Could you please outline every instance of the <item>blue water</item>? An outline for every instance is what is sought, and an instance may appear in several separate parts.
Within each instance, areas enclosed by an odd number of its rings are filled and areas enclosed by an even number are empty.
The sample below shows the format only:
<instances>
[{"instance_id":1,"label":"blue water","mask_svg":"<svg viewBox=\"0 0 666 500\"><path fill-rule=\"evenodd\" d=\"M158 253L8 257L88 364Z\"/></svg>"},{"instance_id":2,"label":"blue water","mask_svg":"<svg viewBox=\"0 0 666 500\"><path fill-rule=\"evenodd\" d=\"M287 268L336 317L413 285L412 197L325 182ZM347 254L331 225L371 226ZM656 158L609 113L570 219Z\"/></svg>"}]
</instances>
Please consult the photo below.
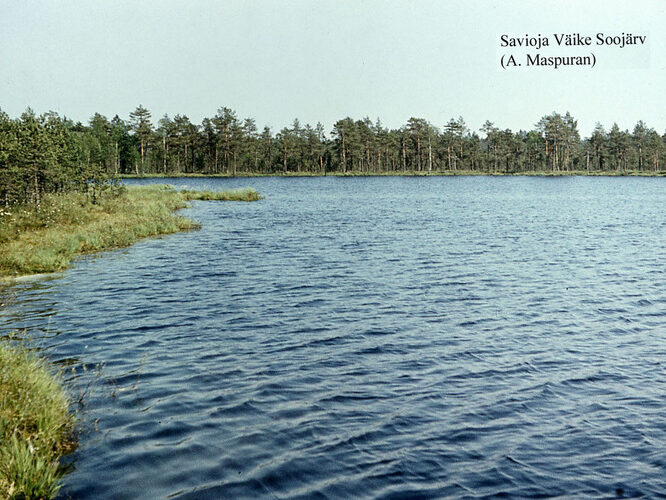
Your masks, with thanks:
<instances>
[{"instance_id":1,"label":"blue water","mask_svg":"<svg viewBox=\"0 0 666 500\"><path fill-rule=\"evenodd\" d=\"M60 496L80 499L231 498L322 498L647 497L666 497L666 178L525 178L449 177L445 178L329 178L171 179L170 184L191 188L256 187L266 198L257 203L195 202L184 213L202 223L202 230L143 241L131 248L84 257L67 272L13 286L14 301L0 313L0 334L23 327L48 357L66 368L72 391L86 391L81 440Z\"/></svg>"}]
</instances>

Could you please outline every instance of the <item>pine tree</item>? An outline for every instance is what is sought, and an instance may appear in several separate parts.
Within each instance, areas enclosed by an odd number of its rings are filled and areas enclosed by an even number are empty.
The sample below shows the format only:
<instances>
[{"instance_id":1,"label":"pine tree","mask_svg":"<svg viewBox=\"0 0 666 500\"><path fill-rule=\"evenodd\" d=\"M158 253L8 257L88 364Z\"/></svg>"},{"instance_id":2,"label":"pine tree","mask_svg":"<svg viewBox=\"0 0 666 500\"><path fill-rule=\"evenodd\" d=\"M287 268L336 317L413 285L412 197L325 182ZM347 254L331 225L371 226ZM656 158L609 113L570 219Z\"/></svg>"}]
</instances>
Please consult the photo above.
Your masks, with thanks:
<instances>
[{"instance_id":1,"label":"pine tree","mask_svg":"<svg viewBox=\"0 0 666 500\"><path fill-rule=\"evenodd\" d=\"M141 168L141 174L145 173L145 164L146 150L148 146L150 138L152 134L151 113L140 104L134 111L130 113L130 122L133 130L136 136L139 140ZM139 175L138 166L136 170L137 175Z\"/></svg>"}]
</instances>

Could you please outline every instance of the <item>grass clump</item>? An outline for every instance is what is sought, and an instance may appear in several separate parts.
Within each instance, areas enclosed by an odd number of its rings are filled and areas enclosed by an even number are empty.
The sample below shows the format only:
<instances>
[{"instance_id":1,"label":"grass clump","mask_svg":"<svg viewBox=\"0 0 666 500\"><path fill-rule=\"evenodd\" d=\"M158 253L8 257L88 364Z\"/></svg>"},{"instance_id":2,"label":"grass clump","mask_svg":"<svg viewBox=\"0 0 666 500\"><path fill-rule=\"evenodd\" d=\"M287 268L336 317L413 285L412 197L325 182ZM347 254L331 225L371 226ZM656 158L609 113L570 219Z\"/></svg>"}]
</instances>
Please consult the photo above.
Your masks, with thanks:
<instances>
[{"instance_id":1,"label":"grass clump","mask_svg":"<svg viewBox=\"0 0 666 500\"><path fill-rule=\"evenodd\" d=\"M0 214L0 275L5 277L54 272L64 270L75 256L84 253L129 246L142 238L198 228L198 224L191 220L174 214L175 210L186 207L189 200L206 199L251 201L261 198L256 191L249 189L216 193L212 192L178 191L169 186L152 185L125 188L118 192L100 197L97 204L91 204L85 195L73 193L61 195L48 195L42 202L39 210L26 206L17 206L2 210Z\"/></svg>"},{"instance_id":2,"label":"grass clump","mask_svg":"<svg viewBox=\"0 0 666 500\"><path fill-rule=\"evenodd\" d=\"M76 447L73 439L74 419L69 410L70 402L64 390L61 377L48 366L44 360L23 347L1 343L0 348L0 498L49 499L55 497L60 487L59 482L62 472L59 466L59 457L72 451Z\"/></svg>"},{"instance_id":3,"label":"grass clump","mask_svg":"<svg viewBox=\"0 0 666 500\"><path fill-rule=\"evenodd\" d=\"M181 192L186 200L204 200L208 201L212 200L221 201L257 201L262 198L258 192L251 188L240 188L238 189L218 192L210 191L200 191L182 190Z\"/></svg>"}]
</instances>

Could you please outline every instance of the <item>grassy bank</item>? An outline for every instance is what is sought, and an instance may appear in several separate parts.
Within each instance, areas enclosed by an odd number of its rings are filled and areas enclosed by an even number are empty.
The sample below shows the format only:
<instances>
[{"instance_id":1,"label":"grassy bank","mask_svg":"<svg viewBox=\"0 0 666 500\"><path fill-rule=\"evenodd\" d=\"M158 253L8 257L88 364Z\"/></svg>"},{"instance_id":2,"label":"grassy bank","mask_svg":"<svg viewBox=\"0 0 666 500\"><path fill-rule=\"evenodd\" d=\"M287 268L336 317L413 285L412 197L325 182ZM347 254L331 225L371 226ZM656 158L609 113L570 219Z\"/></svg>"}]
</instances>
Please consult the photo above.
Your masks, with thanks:
<instances>
[{"instance_id":1,"label":"grassy bank","mask_svg":"<svg viewBox=\"0 0 666 500\"><path fill-rule=\"evenodd\" d=\"M0 276L7 277L53 272L64 270L75 256L85 253L128 246L145 237L167 234L199 227L194 221L174 214L174 210L186 207L188 201L201 199L216 200L252 201L261 198L257 192L250 189L222 192L180 192L165 186L142 186L123 189L120 193L103 195L94 206L82 194L51 195L43 198L39 211L30 206L16 206L0 210Z\"/></svg>"},{"instance_id":2,"label":"grassy bank","mask_svg":"<svg viewBox=\"0 0 666 500\"><path fill-rule=\"evenodd\" d=\"M69 411L70 402L63 388L62 379L43 360L22 347L11 346L0 342L0 498L52 498L57 494L61 472L59 468L59 457L72 451L76 445L73 439L74 419Z\"/></svg>"}]
</instances>

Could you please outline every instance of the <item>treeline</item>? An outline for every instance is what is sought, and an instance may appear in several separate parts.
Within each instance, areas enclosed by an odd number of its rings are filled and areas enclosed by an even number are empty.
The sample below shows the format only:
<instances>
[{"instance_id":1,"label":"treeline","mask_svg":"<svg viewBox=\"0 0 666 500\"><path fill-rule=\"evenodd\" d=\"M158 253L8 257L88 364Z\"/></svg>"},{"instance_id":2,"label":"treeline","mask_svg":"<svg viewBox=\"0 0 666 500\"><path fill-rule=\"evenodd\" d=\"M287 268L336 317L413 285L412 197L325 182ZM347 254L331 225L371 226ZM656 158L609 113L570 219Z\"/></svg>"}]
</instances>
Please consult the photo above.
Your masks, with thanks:
<instances>
[{"instance_id":1,"label":"treeline","mask_svg":"<svg viewBox=\"0 0 666 500\"><path fill-rule=\"evenodd\" d=\"M13 120L5 113L0 110L0 201L6 206L17 203L31 203L39 209L42 197L45 193L78 191L87 193L90 200L95 204L98 194L114 183L103 153L99 150L98 131L93 123L88 127L60 117L52 112L38 116L29 108L20 118Z\"/></svg>"},{"instance_id":2,"label":"treeline","mask_svg":"<svg viewBox=\"0 0 666 500\"><path fill-rule=\"evenodd\" d=\"M139 105L125 120L116 115L112 120L96 113L86 125L49 113L37 117L29 110L14 121L0 112L0 194L5 200L30 199L38 201L41 192L69 189L87 189L110 176L164 174L220 174L224 175L298 173L325 174L331 172L368 174L422 172L472 172L500 173L585 171L590 172L660 172L666 155L666 138L640 120L632 130L621 130L616 123L607 131L598 123L590 138L581 138L574 118L569 114L554 113L540 118L533 130L516 132L500 128L488 121L477 131L469 128L462 117L438 127L421 118L411 118L399 129L388 129L378 120L345 118L336 122L328 134L322 125L302 125L298 119L275 133L268 127L259 130L253 118L240 119L233 110L223 107L212 117L195 124L185 115L164 116L154 123L150 111Z\"/></svg>"}]
</instances>

